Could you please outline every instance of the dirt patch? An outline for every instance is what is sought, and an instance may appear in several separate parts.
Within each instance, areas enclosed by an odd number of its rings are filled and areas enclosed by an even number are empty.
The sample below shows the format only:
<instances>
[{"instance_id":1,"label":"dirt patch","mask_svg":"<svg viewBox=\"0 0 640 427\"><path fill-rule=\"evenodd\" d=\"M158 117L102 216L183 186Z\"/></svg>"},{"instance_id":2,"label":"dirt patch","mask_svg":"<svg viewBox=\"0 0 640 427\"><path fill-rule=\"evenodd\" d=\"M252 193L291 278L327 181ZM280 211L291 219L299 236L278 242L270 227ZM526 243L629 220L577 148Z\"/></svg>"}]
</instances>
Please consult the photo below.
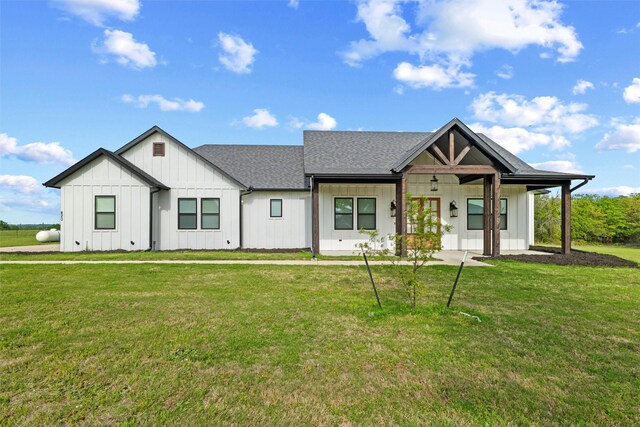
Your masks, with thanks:
<instances>
[{"instance_id":1,"label":"dirt patch","mask_svg":"<svg viewBox=\"0 0 640 427\"><path fill-rule=\"evenodd\" d=\"M548 255L502 255L488 259L507 260L514 260L518 261L559 265L600 266L617 267L625 267L638 268L638 264L632 261L626 260L612 255L581 251L573 249L570 254L566 255L561 254L559 248L535 246L530 246L531 250L548 253ZM474 257L473 260L486 261L487 257Z\"/></svg>"}]
</instances>

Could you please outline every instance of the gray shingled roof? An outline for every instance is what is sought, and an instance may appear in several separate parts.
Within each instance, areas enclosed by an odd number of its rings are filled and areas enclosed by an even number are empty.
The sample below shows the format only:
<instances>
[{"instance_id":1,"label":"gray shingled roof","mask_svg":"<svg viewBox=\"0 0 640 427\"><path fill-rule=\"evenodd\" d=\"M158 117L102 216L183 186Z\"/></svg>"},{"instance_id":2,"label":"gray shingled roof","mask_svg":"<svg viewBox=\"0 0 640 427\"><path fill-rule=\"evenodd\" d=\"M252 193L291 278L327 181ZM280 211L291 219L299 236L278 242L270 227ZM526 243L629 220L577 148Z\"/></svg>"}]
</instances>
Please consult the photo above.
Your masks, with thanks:
<instances>
[{"instance_id":1,"label":"gray shingled roof","mask_svg":"<svg viewBox=\"0 0 640 427\"><path fill-rule=\"evenodd\" d=\"M409 150L431 135L431 133L419 132L377 132L355 131L304 131L304 164L306 173L312 175L332 174L359 175L392 175L391 168Z\"/></svg>"},{"instance_id":2,"label":"gray shingled roof","mask_svg":"<svg viewBox=\"0 0 640 427\"><path fill-rule=\"evenodd\" d=\"M210 144L194 148L195 152L228 173L247 187L251 186L257 189L306 189L302 146L245 145L216 145Z\"/></svg>"}]
</instances>

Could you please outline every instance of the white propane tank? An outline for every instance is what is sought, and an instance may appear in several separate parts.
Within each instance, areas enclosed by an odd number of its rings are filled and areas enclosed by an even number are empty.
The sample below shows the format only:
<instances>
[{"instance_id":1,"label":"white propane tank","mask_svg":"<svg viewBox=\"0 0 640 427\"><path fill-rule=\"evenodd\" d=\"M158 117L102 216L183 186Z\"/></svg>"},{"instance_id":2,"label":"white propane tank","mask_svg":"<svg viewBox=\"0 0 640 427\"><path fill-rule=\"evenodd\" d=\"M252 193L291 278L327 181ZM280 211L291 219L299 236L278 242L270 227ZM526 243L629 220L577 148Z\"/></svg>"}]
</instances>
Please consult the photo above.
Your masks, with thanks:
<instances>
[{"instance_id":1,"label":"white propane tank","mask_svg":"<svg viewBox=\"0 0 640 427\"><path fill-rule=\"evenodd\" d=\"M56 242L60 241L60 233L58 230L54 229L50 229L49 231L43 230L44 231L39 231L36 235L36 239L40 242Z\"/></svg>"}]
</instances>

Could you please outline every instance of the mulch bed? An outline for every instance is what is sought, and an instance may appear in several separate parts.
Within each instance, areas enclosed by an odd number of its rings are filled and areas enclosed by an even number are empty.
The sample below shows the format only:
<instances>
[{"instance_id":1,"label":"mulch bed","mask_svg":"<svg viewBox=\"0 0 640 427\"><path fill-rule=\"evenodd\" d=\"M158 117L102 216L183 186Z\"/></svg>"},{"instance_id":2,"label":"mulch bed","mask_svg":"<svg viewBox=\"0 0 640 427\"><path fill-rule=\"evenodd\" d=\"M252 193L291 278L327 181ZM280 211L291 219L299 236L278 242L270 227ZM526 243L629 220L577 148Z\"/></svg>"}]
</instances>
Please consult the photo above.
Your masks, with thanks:
<instances>
[{"instance_id":1,"label":"mulch bed","mask_svg":"<svg viewBox=\"0 0 640 427\"><path fill-rule=\"evenodd\" d=\"M518 261L559 265L600 266L617 267L625 267L638 268L638 264L634 262L611 255L591 252L586 252L573 249L569 255L562 255L559 248L532 246L529 248L536 251L549 253L549 255L502 255L490 258L498 260L514 260ZM486 261L487 257L473 257L474 260L482 261Z\"/></svg>"}]
</instances>

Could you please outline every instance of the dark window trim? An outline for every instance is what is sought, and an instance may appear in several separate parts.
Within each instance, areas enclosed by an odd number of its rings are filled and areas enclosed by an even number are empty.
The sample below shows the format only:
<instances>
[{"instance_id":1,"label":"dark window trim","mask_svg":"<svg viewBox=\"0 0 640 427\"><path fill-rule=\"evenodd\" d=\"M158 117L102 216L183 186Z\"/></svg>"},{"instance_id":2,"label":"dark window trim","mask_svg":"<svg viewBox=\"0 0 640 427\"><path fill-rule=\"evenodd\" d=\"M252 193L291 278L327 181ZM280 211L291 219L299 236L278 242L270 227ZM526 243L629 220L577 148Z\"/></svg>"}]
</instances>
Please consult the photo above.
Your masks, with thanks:
<instances>
[{"instance_id":1,"label":"dark window trim","mask_svg":"<svg viewBox=\"0 0 640 427\"><path fill-rule=\"evenodd\" d=\"M357 197L357 220L358 230L362 229L367 230L377 230L377 201L375 197ZM374 213L361 213L359 208L360 204L360 200L373 200L374 204ZM367 216L373 216L374 222L374 228L365 228L360 226L360 215Z\"/></svg>"},{"instance_id":2,"label":"dark window trim","mask_svg":"<svg viewBox=\"0 0 640 427\"><path fill-rule=\"evenodd\" d=\"M221 226L220 215L220 198L201 198L201 205L200 203L201 211L201 229L208 230L219 230ZM203 207L204 201L208 201L206 200L217 200L218 202L218 213L205 213ZM218 217L218 227L204 227L204 223L203 219L205 216L208 217Z\"/></svg>"},{"instance_id":3,"label":"dark window trim","mask_svg":"<svg viewBox=\"0 0 640 427\"><path fill-rule=\"evenodd\" d=\"M283 216L283 199L270 199L270 218L282 218ZM280 215L274 215L273 212L273 203L275 202L280 202Z\"/></svg>"},{"instance_id":4,"label":"dark window trim","mask_svg":"<svg viewBox=\"0 0 640 427\"><path fill-rule=\"evenodd\" d=\"M334 230L353 230L353 217L354 213L353 209L354 199L353 197L334 197ZM351 214L339 214L336 212L337 204L337 200L339 199L346 199L351 200L351 204L352 210ZM349 228L338 228L336 218L337 220L338 215L343 215L345 216L350 215L351 217L351 224Z\"/></svg>"},{"instance_id":5,"label":"dark window trim","mask_svg":"<svg viewBox=\"0 0 640 427\"><path fill-rule=\"evenodd\" d=\"M154 157L158 156L159 157L164 157L165 155L165 143L163 142L154 142L152 152Z\"/></svg>"},{"instance_id":6,"label":"dark window trim","mask_svg":"<svg viewBox=\"0 0 640 427\"><path fill-rule=\"evenodd\" d=\"M197 198L178 198L177 208L178 214L178 229L181 230L192 230L197 229ZM183 200L192 200L196 202L196 212L194 213L180 213L180 201ZM195 222L195 226L193 227L181 227L180 224L180 218L183 216L194 216L196 220Z\"/></svg>"},{"instance_id":7,"label":"dark window trim","mask_svg":"<svg viewBox=\"0 0 640 427\"><path fill-rule=\"evenodd\" d=\"M472 197L467 199L467 203L466 207L467 211L466 214L467 218L467 222L466 226L468 231L482 231L484 228L484 205L482 214L469 214L469 200L479 200L484 201L484 199L479 197ZM500 230L504 231L508 230L508 222L509 202L507 197L503 197L499 200L505 201L505 214L501 214L500 226ZM469 216L476 216L482 218L482 227L478 228L469 228Z\"/></svg>"},{"instance_id":8,"label":"dark window trim","mask_svg":"<svg viewBox=\"0 0 640 427\"><path fill-rule=\"evenodd\" d=\"M99 230L116 230L116 195L94 195L94 229ZM98 198L113 198L113 212L98 212L97 203ZM98 223L97 219L99 214L109 214L113 215L113 221L114 227L98 227Z\"/></svg>"}]
</instances>

